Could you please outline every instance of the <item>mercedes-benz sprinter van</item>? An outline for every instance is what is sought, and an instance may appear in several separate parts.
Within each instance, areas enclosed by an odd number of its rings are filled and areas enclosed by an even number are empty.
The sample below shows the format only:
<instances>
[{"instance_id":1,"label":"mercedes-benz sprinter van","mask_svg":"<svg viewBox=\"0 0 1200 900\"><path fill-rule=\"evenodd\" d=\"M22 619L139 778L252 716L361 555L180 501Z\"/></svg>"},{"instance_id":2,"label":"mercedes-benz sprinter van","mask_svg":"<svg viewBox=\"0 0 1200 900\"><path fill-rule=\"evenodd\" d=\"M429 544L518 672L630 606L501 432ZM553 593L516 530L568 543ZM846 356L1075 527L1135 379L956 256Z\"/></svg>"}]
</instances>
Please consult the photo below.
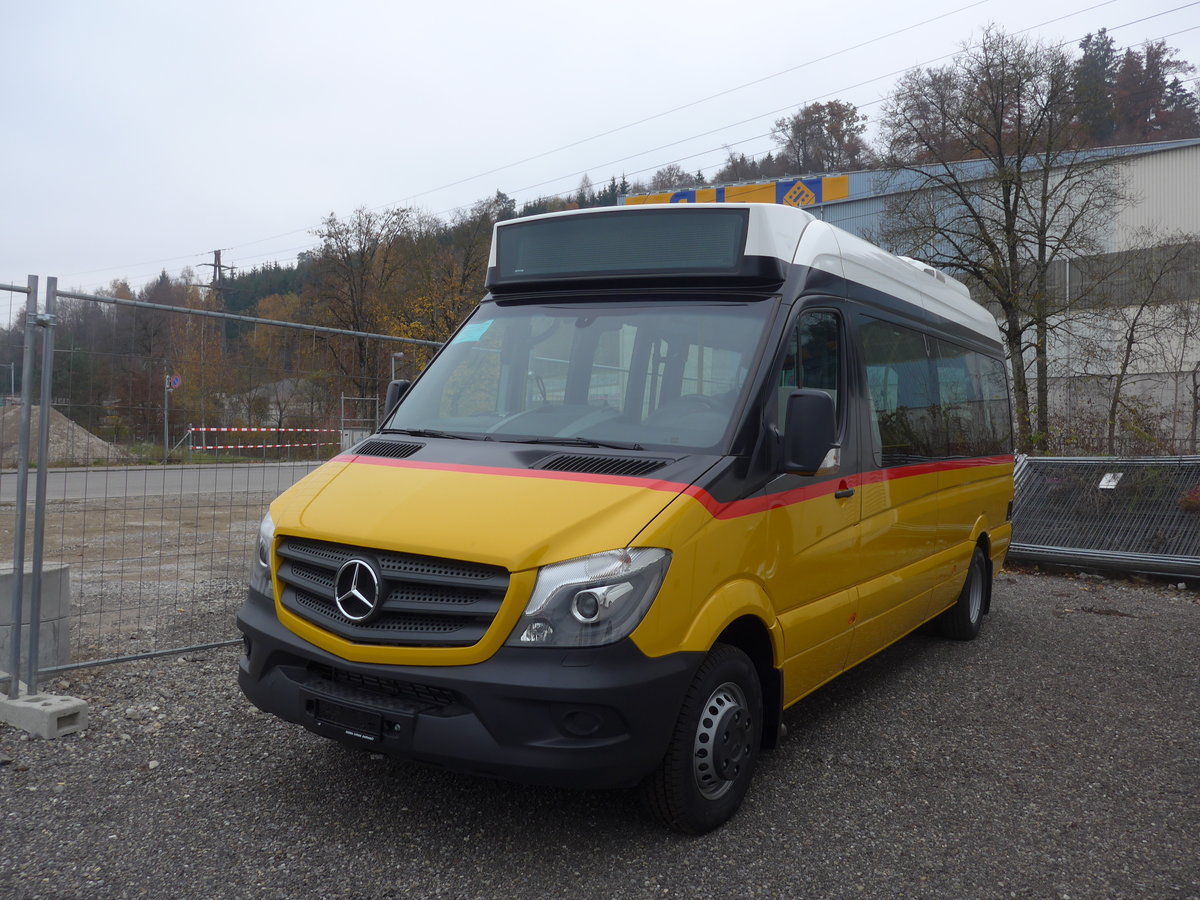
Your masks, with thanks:
<instances>
[{"instance_id":1,"label":"mercedes-benz sprinter van","mask_svg":"<svg viewBox=\"0 0 1200 900\"><path fill-rule=\"evenodd\" d=\"M1010 544L1013 454L1004 354L996 323L957 281L912 260L899 259L796 208L762 204L686 204L573 211L501 222L495 228L485 297L368 439L322 466L275 500L261 526L256 569L238 623L245 640L239 684L252 701L268 712L345 743L481 775L584 788L640 785L652 813L677 831L704 832L729 819L743 799L760 751L776 742L783 709L930 620L951 639L973 639L990 604L992 574Z\"/></svg>"}]
</instances>

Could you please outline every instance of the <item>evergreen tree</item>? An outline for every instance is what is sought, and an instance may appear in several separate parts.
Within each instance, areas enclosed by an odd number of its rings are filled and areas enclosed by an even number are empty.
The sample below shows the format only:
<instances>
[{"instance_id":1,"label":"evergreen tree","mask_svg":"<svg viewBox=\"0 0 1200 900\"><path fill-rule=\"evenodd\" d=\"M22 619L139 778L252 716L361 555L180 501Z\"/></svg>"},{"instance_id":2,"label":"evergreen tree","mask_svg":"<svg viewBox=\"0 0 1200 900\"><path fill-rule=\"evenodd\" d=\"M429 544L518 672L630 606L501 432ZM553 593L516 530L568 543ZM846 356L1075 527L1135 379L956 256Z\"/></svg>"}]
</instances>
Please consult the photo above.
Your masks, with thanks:
<instances>
[{"instance_id":1,"label":"evergreen tree","mask_svg":"<svg viewBox=\"0 0 1200 900\"><path fill-rule=\"evenodd\" d=\"M1074 66L1074 100L1077 106L1077 115L1087 143L1092 146L1104 145L1110 141L1115 130L1114 109L1114 90L1118 63L1115 43L1103 27L1094 35L1088 33L1080 43L1081 55Z\"/></svg>"},{"instance_id":2,"label":"evergreen tree","mask_svg":"<svg viewBox=\"0 0 1200 900\"><path fill-rule=\"evenodd\" d=\"M613 206L617 205L618 198L620 195L620 188L614 175L608 184L594 195L594 205L600 207Z\"/></svg>"},{"instance_id":3,"label":"evergreen tree","mask_svg":"<svg viewBox=\"0 0 1200 900\"><path fill-rule=\"evenodd\" d=\"M1179 139L1200 137L1200 96L1195 92L1187 89L1178 77L1174 77L1167 87L1163 112L1159 116L1165 120L1165 130L1174 139Z\"/></svg>"},{"instance_id":4,"label":"evergreen tree","mask_svg":"<svg viewBox=\"0 0 1200 900\"><path fill-rule=\"evenodd\" d=\"M1197 136L1197 113L1198 101L1196 95L1185 87L1177 76L1195 71L1194 66L1173 56L1176 51L1160 40L1146 44L1144 50L1127 49L1117 70L1114 97L1116 139L1123 143L1168 140Z\"/></svg>"}]
</instances>

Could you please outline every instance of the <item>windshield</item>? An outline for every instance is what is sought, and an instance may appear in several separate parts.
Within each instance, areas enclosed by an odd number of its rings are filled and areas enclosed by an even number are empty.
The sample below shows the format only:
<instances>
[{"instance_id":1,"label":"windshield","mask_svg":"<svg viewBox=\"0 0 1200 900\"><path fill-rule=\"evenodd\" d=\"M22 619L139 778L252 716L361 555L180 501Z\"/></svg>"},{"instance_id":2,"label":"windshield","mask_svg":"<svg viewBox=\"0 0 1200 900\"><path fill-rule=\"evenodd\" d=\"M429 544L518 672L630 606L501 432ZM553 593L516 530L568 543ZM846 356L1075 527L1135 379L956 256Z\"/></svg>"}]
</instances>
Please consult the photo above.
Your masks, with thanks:
<instances>
[{"instance_id":1,"label":"windshield","mask_svg":"<svg viewBox=\"0 0 1200 900\"><path fill-rule=\"evenodd\" d=\"M723 441L759 348L773 304L759 300L635 301L597 303L482 305L414 386L385 425L385 430L440 432L452 437L623 447L714 448Z\"/></svg>"}]
</instances>

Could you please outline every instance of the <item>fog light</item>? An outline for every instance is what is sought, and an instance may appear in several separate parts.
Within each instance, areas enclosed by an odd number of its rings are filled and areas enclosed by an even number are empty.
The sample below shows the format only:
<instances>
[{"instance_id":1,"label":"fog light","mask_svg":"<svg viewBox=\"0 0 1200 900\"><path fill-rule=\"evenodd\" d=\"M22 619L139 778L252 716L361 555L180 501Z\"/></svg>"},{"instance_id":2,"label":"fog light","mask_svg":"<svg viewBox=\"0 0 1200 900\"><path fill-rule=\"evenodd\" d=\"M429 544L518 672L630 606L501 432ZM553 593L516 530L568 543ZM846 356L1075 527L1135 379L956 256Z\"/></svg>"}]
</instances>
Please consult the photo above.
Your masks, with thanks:
<instances>
[{"instance_id":1,"label":"fog light","mask_svg":"<svg viewBox=\"0 0 1200 900\"><path fill-rule=\"evenodd\" d=\"M537 620L529 624L529 625L521 636L521 642L547 642L553 635L553 627L547 622L543 620Z\"/></svg>"},{"instance_id":2,"label":"fog light","mask_svg":"<svg viewBox=\"0 0 1200 900\"><path fill-rule=\"evenodd\" d=\"M585 710L573 710L563 715L561 721L563 730L572 736L587 737L595 734L601 727L601 720L592 712Z\"/></svg>"}]
</instances>

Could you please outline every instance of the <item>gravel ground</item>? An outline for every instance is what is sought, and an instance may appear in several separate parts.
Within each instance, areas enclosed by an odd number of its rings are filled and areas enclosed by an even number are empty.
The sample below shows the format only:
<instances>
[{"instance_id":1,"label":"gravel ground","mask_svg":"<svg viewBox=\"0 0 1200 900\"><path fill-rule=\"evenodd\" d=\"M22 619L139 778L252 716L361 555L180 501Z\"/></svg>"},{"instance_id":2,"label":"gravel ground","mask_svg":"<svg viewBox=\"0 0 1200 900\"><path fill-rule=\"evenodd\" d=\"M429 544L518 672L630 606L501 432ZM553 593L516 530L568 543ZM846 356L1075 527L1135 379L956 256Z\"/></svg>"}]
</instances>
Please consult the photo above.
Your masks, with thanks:
<instances>
[{"instance_id":1,"label":"gravel ground","mask_svg":"<svg viewBox=\"0 0 1200 900\"><path fill-rule=\"evenodd\" d=\"M724 829L691 839L661 831L643 816L630 792L576 793L484 781L348 750L253 710L237 690L233 648L77 672L50 689L89 700L91 723L86 733L45 742L0 725L0 897L612 897L1200 897L1200 679L1197 672L1200 594L1159 585L1007 572L998 578L992 612L978 641L964 645L917 633L798 704L785 717L791 735L762 764L744 808Z\"/></svg>"}]
</instances>

